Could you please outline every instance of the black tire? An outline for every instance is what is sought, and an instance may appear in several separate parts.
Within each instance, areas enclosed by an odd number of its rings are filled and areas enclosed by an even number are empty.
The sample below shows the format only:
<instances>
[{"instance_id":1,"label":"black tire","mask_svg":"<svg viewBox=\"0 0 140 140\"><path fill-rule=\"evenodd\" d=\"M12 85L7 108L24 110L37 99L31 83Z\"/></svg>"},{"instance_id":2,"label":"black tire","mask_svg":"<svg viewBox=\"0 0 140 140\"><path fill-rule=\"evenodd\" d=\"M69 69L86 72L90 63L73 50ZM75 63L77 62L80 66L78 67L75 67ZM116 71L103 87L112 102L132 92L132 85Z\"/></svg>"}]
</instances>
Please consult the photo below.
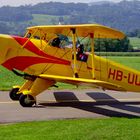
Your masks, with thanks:
<instances>
[{"instance_id":1,"label":"black tire","mask_svg":"<svg viewBox=\"0 0 140 140\"><path fill-rule=\"evenodd\" d=\"M36 102L33 96L31 95L24 95L22 94L19 99L19 102L21 106L26 107L32 107Z\"/></svg>"},{"instance_id":2,"label":"black tire","mask_svg":"<svg viewBox=\"0 0 140 140\"><path fill-rule=\"evenodd\" d=\"M17 94L17 93L19 90L19 88L14 88L9 92L9 96L12 100L16 101L14 100L19 100L19 99L21 95L22 94Z\"/></svg>"}]
</instances>

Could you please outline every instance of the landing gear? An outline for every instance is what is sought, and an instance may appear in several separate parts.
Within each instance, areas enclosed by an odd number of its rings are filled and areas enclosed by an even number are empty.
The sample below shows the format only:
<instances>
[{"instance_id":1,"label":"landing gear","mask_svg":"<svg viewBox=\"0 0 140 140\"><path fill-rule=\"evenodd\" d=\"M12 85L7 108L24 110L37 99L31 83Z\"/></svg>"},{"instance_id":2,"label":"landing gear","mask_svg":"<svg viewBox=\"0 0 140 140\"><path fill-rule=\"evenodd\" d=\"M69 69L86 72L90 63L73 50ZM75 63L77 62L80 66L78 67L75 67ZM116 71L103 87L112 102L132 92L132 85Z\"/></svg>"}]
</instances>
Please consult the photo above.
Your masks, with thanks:
<instances>
[{"instance_id":1,"label":"landing gear","mask_svg":"<svg viewBox=\"0 0 140 140\"><path fill-rule=\"evenodd\" d=\"M32 107L35 103L36 105L36 101L35 98L31 95L26 95L22 94L19 99L19 102L21 106L26 107Z\"/></svg>"},{"instance_id":2,"label":"landing gear","mask_svg":"<svg viewBox=\"0 0 140 140\"><path fill-rule=\"evenodd\" d=\"M25 92L28 94L21 93L23 92L19 93L17 92L19 92L19 88L17 87L15 88L13 88L9 93L10 98L15 101L19 100L20 105L24 107L32 107L35 103L36 105L36 101L35 98L31 95L29 94L32 94L28 91Z\"/></svg>"},{"instance_id":3,"label":"landing gear","mask_svg":"<svg viewBox=\"0 0 140 140\"><path fill-rule=\"evenodd\" d=\"M9 93L10 98L13 100L19 100L19 99L21 95L19 92L19 94L17 93L19 90L19 88L13 88Z\"/></svg>"}]
</instances>

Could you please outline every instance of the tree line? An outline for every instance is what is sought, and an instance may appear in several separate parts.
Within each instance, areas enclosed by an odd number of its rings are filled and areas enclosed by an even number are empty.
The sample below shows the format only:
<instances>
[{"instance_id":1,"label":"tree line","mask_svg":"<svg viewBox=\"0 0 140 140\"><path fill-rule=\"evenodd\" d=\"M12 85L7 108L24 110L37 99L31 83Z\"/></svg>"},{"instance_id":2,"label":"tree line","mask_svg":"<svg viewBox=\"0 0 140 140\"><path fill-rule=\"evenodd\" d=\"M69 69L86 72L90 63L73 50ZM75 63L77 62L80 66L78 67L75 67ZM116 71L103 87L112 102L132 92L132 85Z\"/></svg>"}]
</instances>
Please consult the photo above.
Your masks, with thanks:
<instances>
[{"instance_id":1,"label":"tree line","mask_svg":"<svg viewBox=\"0 0 140 140\"><path fill-rule=\"evenodd\" d=\"M130 41L127 36L126 38L125 36L125 38L121 40L117 39L96 39L95 42L95 51L98 52L129 52L127 51L131 52L133 51L133 47L134 46L130 45Z\"/></svg>"},{"instance_id":2,"label":"tree line","mask_svg":"<svg viewBox=\"0 0 140 140\"><path fill-rule=\"evenodd\" d=\"M89 4L83 3L66 3L56 2L40 3L36 5L28 5L24 6L16 7L5 6L0 8L0 33L12 34L23 35L25 31L26 27L36 25L33 21L33 14L39 14L57 16L59 20L62 24L71 24L92 23L97 23L105 25L111 27L116 28L123 31L129 36L133 37L135 36L140 37L140 19L139 21L140 13L140 1L134 0L136 1L120 1L122 2L116 4L114 3L109 3L97 4L93 3ZM129 41L128 37L123 40L96 40L96 44L97 44L95 48L96 51L132 51L133 49L129 42ZM52 20L52 24L58 24L58 21Z\"/></svg>"},{"instance_id":3,"label":"tree line","mask_svg":"<svg viewBox=\"0 0 140 140\"><path fill-rule=\"evenodd\" d=\"M136 37L140 38L140 29L135 29L135 30L128 33L126 34L130 37Z\"/></svg>"},{"instance_id":4,"label":"tree line","mask_svg":"<svg viewBox=\"0 0 140 140\"><path fill-rule=\"evenodd\" d=\"M24 22L31 21L33 18L33 14L42 14L59 16L63 21L65 24L69 24L90 23L98 23L112 27L123 31L127 33L131 32L137 29L140 29L140 19L139 21L140 13L140 1L135 0L133 1L122 1L119 3L106 3L98 4L74 3L66 3L56 2L40 3L36 5L28 5L24 6L16 7L5 6L0 8L0 21L7 22ZM64 18L62 17L66 16L69 18Z\"/></svg>"},{"instance_id":5,"label":"tree line","mask_svg":"<svg viewBox=\"0 0 140 140\"><path fill-rule=\"evenodd\" d=\"M116 28L125 32L130 32L136 29L139 29L140 27L140 19L139 21L140 13L140 1L134 0L136 1L122 1L119 3L109 3L97 4L73 3L63 3L57 2L41 3L32 7L30 11L31 11L32 15L33 13L38 14L44 14L61 16L61 17L66 15L70 17L66 19L66 22L64 18L64 23L76 24L79 23L98 23L112 27Z\"/></svg>"}]
</instances>

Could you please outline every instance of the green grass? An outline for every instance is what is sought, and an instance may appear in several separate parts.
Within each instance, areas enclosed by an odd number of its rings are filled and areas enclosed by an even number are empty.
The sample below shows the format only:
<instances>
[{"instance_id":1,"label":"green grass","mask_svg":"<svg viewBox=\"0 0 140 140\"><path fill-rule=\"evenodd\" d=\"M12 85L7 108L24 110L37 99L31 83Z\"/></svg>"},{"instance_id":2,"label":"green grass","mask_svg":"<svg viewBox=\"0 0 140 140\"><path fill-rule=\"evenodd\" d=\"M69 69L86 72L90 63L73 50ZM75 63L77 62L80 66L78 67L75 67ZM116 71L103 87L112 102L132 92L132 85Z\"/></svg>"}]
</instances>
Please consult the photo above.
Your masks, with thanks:
<instances>
[{"instance_id":1,"label":"green grass","mask_svg":"<svg viewBox=\"0 0 140 140\"><path fill-rule=\"evenodd\" d=\"M96 55L101 56L124 56L122 57L127 56L132 57L136 56L140 56L140 52L95 52Z\"/></svg>"},{"instance_id":2,"label":"green grass","mask_svg":"<svg viewBox=\"0 0 140 140\"><path fill-rule=\"evenodd\" d=\"M116 57L111 56L107 57L107 58L122 64L132 68L136 69L140 71L140 57Z\"/></svg>"},{"instance_id":3,"label":"green grass","mask_svg":"<svg viewBox=\"0 0 140 140\"><path fill-rule=\"evenodd\" d=\"M58 21L58 17L58 16L42 15L38 14L33 14L33 18L32 22L38 25L41 25L39 24L44 25L46 25L44 24L48 25L52 23L52 21ZM58 22L58 23L59 23L60 22Z\"/></svg>"},{"instance_id":4,"label":"green grass","mask_svg":"<svg viewBox=\"0 0 140 140\"><path fill-rule=\"evenodd\" d=\"M45 25L58 24L59 22L59 18L60 16L47 15L37 14L33 14L33 18L32 23L38 25ZM66 20L70 17L67 16L63 16L64 20Z\"/></svg>"},{"instance_id":5,"label":"green grass","mask_svg":"<svg viewBox=\"0 0 140 140\"><path fill-rule=\"evenodd\" d=\"M29 122L16 124L4 125L0 125L0 139L3 140L26 140L46 140L44 139L51 140L139 140L140 138L140 133L139 135L140 129L140 120L138 119L117 118L112 118L108 119L90 119L70 120L56 120L52 121L34 122Z\"/></svg>"},{"instance_id":6,"label":"green grass","mask_svg":"<svg viewBox=\"0 0 140 140\"><path fill-rule=\"evenodd\" d=\"M140 49L140 38L134 37L130 37L129 40L130 38L130 43L134 48L135 49Z\"/></svg>"},{"instance_id":7,"label":"green grass","mask_svg":"<svg viewBox=\"0 0 140 140\"><path fill-rule=\"evenodd\" d=\"M0 67L0 90L8 90L12 88L12 86L17 85L21 85L26 81L22 78L17 76L13 73L5 68L1 66Z\"/></svg>"}]
</instances>

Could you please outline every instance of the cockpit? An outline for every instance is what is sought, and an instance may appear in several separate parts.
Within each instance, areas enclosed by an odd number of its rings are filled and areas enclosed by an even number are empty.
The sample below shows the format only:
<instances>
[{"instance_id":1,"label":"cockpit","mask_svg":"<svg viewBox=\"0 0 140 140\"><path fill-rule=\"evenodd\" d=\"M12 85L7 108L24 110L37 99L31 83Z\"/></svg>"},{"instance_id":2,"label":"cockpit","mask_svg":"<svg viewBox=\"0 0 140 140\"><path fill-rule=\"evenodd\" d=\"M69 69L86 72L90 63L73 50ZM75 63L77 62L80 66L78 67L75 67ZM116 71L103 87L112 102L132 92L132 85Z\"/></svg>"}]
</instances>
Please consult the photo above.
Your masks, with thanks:
<instances>
[{"instance_id":1,"label":"cockpit","mask_svg":"<svg viewBox=\"0 0 140 140\"><path fill-rule=\"evenodd\" d=\"M28 31L25 36L26 38L33 39L40 40L41 44L44 44L41 42L46 42L46 45L49 45L50 47L54 47L62 49L71 49L71 52L75 51L73 49L73 41L72 36L68 35L60 34L61 33L57 34L53 34L49 33L50 34L45 33L41 33L39 34L38 32L34 33L35 32L30 32ZM75 44L76 46L76 58L79 62L80 61L86 62L88 58L88 55L88 54L90 54L85 52L89 49L86 49L88 48L86 47L91 45L84 43L86 42L83 38L77 37L76 40ZM44 46L43 47L44 49Z\"/></svg>"}]
</instances>

